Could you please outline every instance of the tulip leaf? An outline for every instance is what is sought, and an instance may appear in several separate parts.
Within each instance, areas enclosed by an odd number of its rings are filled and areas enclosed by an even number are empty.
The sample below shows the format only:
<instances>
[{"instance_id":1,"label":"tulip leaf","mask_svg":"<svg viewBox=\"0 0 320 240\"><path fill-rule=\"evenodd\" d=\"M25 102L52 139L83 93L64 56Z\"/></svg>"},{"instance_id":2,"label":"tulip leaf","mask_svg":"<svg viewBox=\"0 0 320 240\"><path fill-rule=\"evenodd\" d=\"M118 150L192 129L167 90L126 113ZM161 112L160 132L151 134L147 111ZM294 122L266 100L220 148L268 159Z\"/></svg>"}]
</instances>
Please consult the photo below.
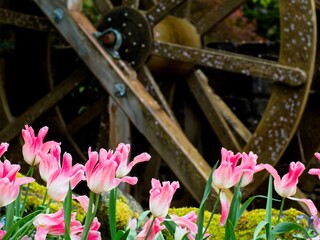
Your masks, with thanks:
<instances>
[{"instance_id":1,"label":"tulip leaf","mask_svg":"<svg viewBox=\"0 0 320 240\"><path fill-rule=\"evenodd\" d=\"M298 224L293 222L281 222L277 224L272 231L271 234L275 235L278 234L286 233L295 230L301 231L308 237L306 238L311 239L308 232L305 228Z\"/></svg>"},{"instance_id":2,"label":"tulip leaf","mask_svg":"<svg viewBox=\"0 0 320 240\"><path fill-rule=\"evenodd\" d=\"M225 235L225 239L228 240L236 240L235 231L234 232L235 226L230 219L227 219L226 226Z\"/></svg>"},{"instance_id":3,"label":"tulip leaf","mask_svg":"<svg viewBox=\"0 0 320 240\"><path fill-rule=\"evenodd\" d=\"M70 238L70 226L71 220L72 202L72 193L71 184L69 181L69 188L66 196L63 203L63 207L65 223L65 229L64 238L67 240L71 239Z\"/></svg>"},{"instance_id":4,"label":"tulip leaf","mask_svg":"<svg viewBox=\"0 0 320 240\"><path fill-rule=\"evenodd\" d=\"M118 240L126 240L130 232L130 229L125 230L127 231L121 230L119 230L116 234L116 235L115 239Z\"/></svg>"},{"instance_id":5,"label":"tulip leaf","mask_svg":"<svg viewBox=\"0 0 320 240\"><path fill-rule=\"evenodd\" d=\"M174 236L177 225L174 221L173 222L171 218L168 214L166 217L166 219L163 223L169 231L170 232L172 236Z\"/></svg>"},{"instance_id":6,"label":"tulip leaf","mask_svg":"<svg viewBox=\"0 0 320 240\"><path fill-rule=\"evenodd\" d=\"M272 196L273 192L273 179L272 175L269 176L268 187L267 201L266 206L266 221L270 224L266 225L266 236L268 240L269 234L271 232L272 222L272 204L273 200Z\"/></svg>"},{"instance_id":7,"label":"tulip leaf","mask_svg":"<svg viewBox=\"0 0 320 240\"><path fill-rule=\"evenodd\" d=\"M22 218L14 224L11 227L6 233L4 237L3 236L3 240L6 240L13 239L12 236L13 232L18 229L20 230L20 226L25 226L29 225L25 223L31 223L31 225L33 221L36 216L42 212L40 211L35 211Z\"/></svg>"},{"instance_id":8,"label":"tulip leaf","mask_svg":"<svg viewBox=\"0 0 320 240\"><path fill-rule=\"evenodd\" d=\"M141 227L140 226L144 220L148 215L151 211L149 210L145 210L147 211L142 212L139 217L137 221L137 227Z\"/></svg>"},{"instance_id":9,"label":"tulip leaf","mask_svg":"<svg viewBox=\"0 0 320 240\"><path fill-rule=\"evenodd\" d=\"M198 227L198 231L196 235L196 240L200 240L202 239L205 232L205 231L203 232L204 217L205 207L206 202L209 196L212 189L212 175L215 170L217 166L219 161L217 161L208 177L207 183L206 183L203 196L198 210L198 218L197 223ZM210 222L210 220L207 225L209 226ZM215 208L213 212L212 210L212 214L213 214L215 210ZM218 200L219 199L215 200L218 201ZM210 219L211 221L211 218Z\"/></svg>"},{"instance_id":10,"label":"tulip leaf","mask_svg":"<svg viewBox=\"0 0 320 240\"><path fill-rule=\"evenodd\" d=\"M255 229L253 239L254 240L261 238L261 236L258 236L258 235L265 226L267 228L269 224L267 221L261 221L257 226Z\"/></svg>"}]
</instances>

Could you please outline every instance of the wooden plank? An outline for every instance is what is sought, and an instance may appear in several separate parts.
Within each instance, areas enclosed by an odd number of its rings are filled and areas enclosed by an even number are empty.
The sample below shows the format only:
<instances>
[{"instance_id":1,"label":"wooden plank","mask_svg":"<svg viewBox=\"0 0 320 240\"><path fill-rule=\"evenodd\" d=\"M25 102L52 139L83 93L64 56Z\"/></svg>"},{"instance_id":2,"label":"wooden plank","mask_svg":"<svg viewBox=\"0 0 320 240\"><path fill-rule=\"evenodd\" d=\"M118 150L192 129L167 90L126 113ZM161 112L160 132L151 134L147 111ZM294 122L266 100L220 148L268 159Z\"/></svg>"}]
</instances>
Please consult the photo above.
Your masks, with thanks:
<instances>
[{"instance_id":1,"label":"wooden plank","mask_svg":"<svg viewBox=\"0 0 320 240\"><path fill-rule=\"evenodd\" d=\"M201 81L201 85L203 89L202 91L207 91L207 89L209 89L207 94L210 94L210 102L214 107L224 118L230 126L232 130L236 132L241 139L246 143L251 139L252 135L252 134L247 128L239 119L227 105L214 91L207 83L208 79L207 78L201 70L199 69L193 74L195 74L197 79L200 79L197 81Z\"/></svg>"},{"instance_id":2,"label":"wooden plank","mask_svg":"<svg viewBox=\"0 0 320 240\"><path fill-rule=\"evenodd\" d=\"M233 133L228 124L225 120L217 106L214 102L214 97L212 93L212 90L205 78L200 77L199 73L193 73L192 76L187 79L188 84L190 89L202 110L206 117L211 127L216 134L222 145L226 148L233 151L241 151L242 148Z\"/></svg>"},{"instance_id":3,"label":"wooden plank","mask_svg":"<svg viewBox=\"0 0 320 240\"><path fill-rule=\"evenodd\" d=\"M106 53L93 36L93 34L96 30L84 15L78 12L70 12L71 17L67 13L64 20L57 24L56 27L87 65L100 82L103 87L123 110L135 126L146 138L176 175L179 180L197 201L201 201L205 184L212 169L188 140L183 133L173 122L164 111L145 89L141 83L136 77L133 70L120 60L116 62ZM53 23L51 12L54 8L64 8L59 1L49 1L37 0L35 1ZM115 96L114 87L116 83L123 83L126 87L126 95L120 98ZM212 200L216 197L217 189L213 188L210 198ZM213 201L208 201L208 207L212 206ZM232 193L227 191L228 195L231 199Z\"/></svg>"},{"instance_id":4,"label":"wooden plank","mask_svg":"<svg viewBox=\"0 0 320 240\"><path fill-rule=\"evenodd\" d=\"M273 61L251 56L221 50L211 49L206 49L191 47L160 41L154 41L153 45L152 54L174 60L191 63L202 66L242 74L253 77L258 77L274 83L284 83L290 86L300 86L306 82L306 73L297 67L293 67Z\"/></svg>"},{"instance_id":5,"label":"wooden plank","mask_svg":"<svg viewBox=\"0 0 320 240\"><path fill-rule=\"evenodd\" d=\"M131 144L131 138L130 123L128 118L124 113L122 109L117 105L111 97L109 97L108 109L109 115L109 148L111 149L115 149L118 145L120 143Z\"/></svg>"},{"instance_id":6,"label":"wooden plank","mask_svg":"<svg viewBox=\"0 0 320 240\"><path fill-rule=\"evenodd\" d=\"M5 9L0 9L0 23L3 24L7 24L15 26L34 30L41 31L51 31L54 29L52 25L48 19L44 17L36 16L17 12Z\"/></svg>"},{"instance_id":7,"label":"wooden plank","mask_svg":"<svg viewBox=\"0 0 320 240\"><path fill-rule=\"evenodd\" d=\"M4 59L0 59L0 129L3 129L4 127L5 126L14 120L14 118L11 113L7 100L5 89L5 85L4 81L5 75L5 63Z\"/></svg>"}]
</instances>

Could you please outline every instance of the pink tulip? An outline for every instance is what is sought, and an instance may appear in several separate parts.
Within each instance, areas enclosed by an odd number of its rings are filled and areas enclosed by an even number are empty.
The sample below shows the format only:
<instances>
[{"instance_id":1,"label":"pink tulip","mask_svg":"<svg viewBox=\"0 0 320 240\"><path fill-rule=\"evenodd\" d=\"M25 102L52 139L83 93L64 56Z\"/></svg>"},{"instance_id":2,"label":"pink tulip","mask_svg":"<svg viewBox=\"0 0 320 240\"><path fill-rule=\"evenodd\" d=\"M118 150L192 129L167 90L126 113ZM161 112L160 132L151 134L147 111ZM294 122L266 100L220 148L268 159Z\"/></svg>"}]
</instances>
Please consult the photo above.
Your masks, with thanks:
<instances>
[{"instance_id":1,"label":"pink tulip","mask_svg":"<svg viewBox=\"0 0 320 240\"><path fill-rule=\"evenodd\" d=\"M172 214L171 213L170 217L177 225L183 229L186 229L188 232L196 234L198 230L197 224L195 223L197 220L197 216L195 212L193 211L183 216L179 216Z\"/></svg>"},{"instance_id":2,"label":"pink tulip","mask_svg":"<svg viewBox=\"0 0 320 240\"><path fill-rule=\"evenodd\" d=\"M22 148L23 157L26 162L30 165L35 165L39 164L40 160L39 156L38 155L39 152L48 153L49 150L55 142L54 141L50 141L43 143L43 141L48 131L48 127L43 127L40 129L37 137L35 136L33 128L26 125L24 130L23 128L22 132L22 136L24 140L24 144Z\"/></svg>"},{"instance_id":3,"label":"pink tulip","mask_svg":"<svg viewBox=\"0 0 320 240\"><path fill-rule=\"evenodd\" d=\"M63 159L62 168L57 170L50 175L47 183L48 195L54 200L59 201L63 201L69 189L69 182L71 186L71 189L74 189L79 182L86 179L84 173L85 169L83 165L79 164L78 163L73 166L72 165L72 158L70 154L66 153L63 154Z\"/></svg>"},{"instance_id":4,"label":"pink tulip","mask_svg":"<svg viewBox=\"0 0 320 240\"><path fill-rule=\"evenodd\" d=\"M116 178L116 171L118 167L118 163L114 160L119 157L120 153L116 151L114 155L112 151L106 151L104 148L100 149L99 154L95 151L91 151L91 148L89 148L88 153L89 159L85 165L87 182L89 189L93 192L97 194L101 194L101 193L109 191L116 187L122 182L126 182L132 185L137 183L137 178L128 176L120 178Z\"/></svg>"},{"instance_id":5,"label":"pink tulip","mask_svg":"<svg viewBox=\"0 0 320 240\"><path fill-rule=\"evenodd\" d=\"M221 191L219 197L219 199L221 203L221 210L220 225L223 226L225 224L228 217L228 216L230 209L230 204L228 199L224 191Z\"/></svg>"},{"instance_id":6,"label":"pink tulip","mask_svg":"<svg viewBox=\"0 0 320 240\"><path fill-rule=\"evenodd\" d=\"M7 143L1 143L0 146L0 157L2 157L2 156L7 150L9 146L9 144Z\"/></svg>"},{"instance_id":7,"label":"pink tulip","mask_svg":"<svg viewBox=\"0 0 320 240\"><path fill-rule=\"evenodd\" d=\"M15 164L11 164L7 159L3 162L0 161L0 187L1 191L0 200L0 207L6 206L13 202L18 196L19 192L20 186L21 185L35 181L34 180L34 179L30 177L17 178L17 174L20 169L20 166Z\"/></svg>"},{"instance_id":8,"label":"pink tulip","mask_svg":"<svg viewBox=\"0 0 320 240\"><path fill-rule=\"evenodd\" d=\"M46 240L46 237L49 231L48 230L44 228L39 225L38 225L36 229L36 233L34 239L37 240Z\"/></svg>"},{"instance_id":9,"label":"pink tulip","mask_svg":"<svg viewBox=\"0 0 320 240\"><path fill-rule=\"evenodd\" d=\"M135 237L135 240L152 240L156 239L159 234L165 227L161 225L161 224L163 220L162 218L154 218L156 219L150 218L143 227L142 231ZM153 222L153 224L151 223ZM151 226L151 230L150 228ZM148 234L148 238L147 236ZM151 225L152 224L152 227Z\"/></svg>"},{"instance_id":10,"label":"pink tulip","mask_svg":"<svg viewBox=\"0 0 320 240\"><path fill-rule=\"evenodd\" d=\"M59 144L53 144L52 148L51 148L49 153L45 153L39 152L39 158L41 159L39 165L39 172L42 179L46 182L48 182L48 180L51 174L59 169L61 169L61 165L60 160L61 149Z\"/></svg>"},{"instance_id":11,"label":"pink tulip","mask_svg":"<svg viewBox=\"0 0 320 240\"><path fill-rule=\"evenodd\" d=\"M36 228L37 230L36 235L41 236L45 235L45 231L48 234L55 236L63 236L65 231L65 222L63 208L62 208L55 213L45 214L41 214L37 215L33 222L33 224ZM72 213L71 215L70 228L70 233L71 235L75 235L82 231L83 227L80 222L76 219L76 213Z\"/></svg>"},{"instance_id":12,"label":"pink tulip","mask_svg":"<svg viewBox=\"0 0 320 240\"><path fill-rule=\"evenodd\" d=\"M320 169L316 168L313 168L311 169L307 172L311 175L315 175L318 176L319 180L320 178ZM317 159L320 160L320 153L316 153L314 154Z\"/></svg>"},{"instance_id":13,"label":"pink tulip","mask_svg":"<svg viewBox=\"0 0 320 240\"><path fill-rule=\"evenodd\" d=\"M162 182L163 186L162 187L160 181L153 178L151 182L152 186L152 188L150 191L150 197L149 202L150 210L153 216L156 217L165 217L168 213L169 208L174 194L176 190L180 187L179 182L175 181L174 180L171 185L169 181Z\"/></svg>"},{"instance_id":14,"label":"pink tulip","mask_svg":"<svg viewBox=\"0 0 320 240\"><path fill-rule=\"evenodd\" d=\"M241 187L244 187L251 183L253 179L253 176L255 173L264 169L264 165L262 164L258 164L257 166L257 160L258 156L252 152L250 150L249 154L243 152L242 155L241 163L238 168L242 173L242 176Z\"/></svg>"},{"instance_id":15,"label":"pink tulip","mask_svg":"<svg viewBox=\"0 0 320 240\"><path fill-rule=\"evenodd\" d=\"M275 190L281 197L286 198L293 196L296 192L298 181L299 176L301 175L305 168L304 164L300 162L295 163L291 161L289 168L289 172L286 174L281 178L275 168L268 164L264 164L265 169L273 176L274 180L274 184Z\"/></svg>"},{"instance_id":16,"label":"pink tulip","mask_svg":"<svg viewBox=\"0 0 320 240\"><path fill-rule=\"evenodd\" d=\"M229 151L222 147L221 152L222 157L220 166L214 171L212 177L212 181L215 186L220 189L228 189L232 187L240 181L242 171L241 173L237 167L238 160L239 160L241 156L240 152L235 155L232 151Z\"/></svg>"},{"instance_id":17,"label":"pink tulip","mask_svg":"<svg viewBox=\"0 0 320 240\"><path fill-rule=\"evenodd\" d=\"M5 237L6 231L5 230L0 230L0 239L3 239L4 235ZM3 226L2 222L1 224L0 222L0 228L4 227Z\"/></svg>"},{"instance_id":18,"label":"pink tulip","mask_svg":"<svg viewBox=\"0 0 320 240\"><path fill-rule=\"evenodd\" d=\"M97 217L96 216L93 220L93 221L90 227L89 233L87 239L88 240L101 240L101 233L97 230L99 229L101 224L99 223L101 222L99 222ZM82 236L82 232L83 230L77 235L80 237Z\"/></svg>"},{"instance_id":19,"label":"pink tulip","mask_svg":"<svg viewBox=\"0 0 320 240\"><path fill-rule=\"evenodd\" d=\"M116 153L117 152L121 153L115 158L115 160L118 164L118 167L116 173L116 177L120 178L126 176L136 164L142 162L149 161L151 157L148 153L143 153L137 156L128 164L128 157L130 150L130 146L131 145L127 144L120 143L116 149Z\"/></svg>"}]
</instances>

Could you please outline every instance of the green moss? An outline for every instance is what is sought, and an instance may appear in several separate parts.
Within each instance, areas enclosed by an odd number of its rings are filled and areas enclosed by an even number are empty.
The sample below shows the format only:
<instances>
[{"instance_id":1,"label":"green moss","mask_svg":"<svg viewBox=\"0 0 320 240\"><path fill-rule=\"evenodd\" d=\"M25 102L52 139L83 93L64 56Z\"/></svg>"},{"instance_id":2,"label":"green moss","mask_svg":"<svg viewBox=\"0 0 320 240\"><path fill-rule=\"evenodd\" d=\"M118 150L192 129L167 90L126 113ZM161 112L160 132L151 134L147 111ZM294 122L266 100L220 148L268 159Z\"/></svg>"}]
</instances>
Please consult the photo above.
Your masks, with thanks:
<instances>
[{"instance_id":1,"label":"green moss","mask_svg":"<svg viewBox=\"0 0 320 240\"><path fill-rule=\"evenodd\" d=\"M237 240L250 240L253 238L253 234L256 227L261 221L265 220L266 214L265 209L257 209L251 211L245 212L240 218L235 231ZM224 234L225 228L220 226L220 214L214 214L210 225L208 229L208 233L212 235L210 239L218 239L216 240L224 239ZM282 222L292 222L296 223L298 219L297 216L305 215L302 212L293 208L291 208L285 211L284 211L280 220ZM169 210L169 214L175 214L179 216L182 216L192 211L198 212L197 208L187 208L173 208ZM278 235L276 239L284 239L289 240L294 239L294 235L298 232L289 232L289 233ZM277 220L279 211L274 209L272 211L272 221L275 226ZM204 224L208 224L207 223L210 217L211 213L207 211L204 216ZM307 219L303 219L299 222L303 227L307 227ZM174 239L167 232L165 234L166 239ZM263 230L260 234L264 234Z\"/></svg>"}]
</instances>

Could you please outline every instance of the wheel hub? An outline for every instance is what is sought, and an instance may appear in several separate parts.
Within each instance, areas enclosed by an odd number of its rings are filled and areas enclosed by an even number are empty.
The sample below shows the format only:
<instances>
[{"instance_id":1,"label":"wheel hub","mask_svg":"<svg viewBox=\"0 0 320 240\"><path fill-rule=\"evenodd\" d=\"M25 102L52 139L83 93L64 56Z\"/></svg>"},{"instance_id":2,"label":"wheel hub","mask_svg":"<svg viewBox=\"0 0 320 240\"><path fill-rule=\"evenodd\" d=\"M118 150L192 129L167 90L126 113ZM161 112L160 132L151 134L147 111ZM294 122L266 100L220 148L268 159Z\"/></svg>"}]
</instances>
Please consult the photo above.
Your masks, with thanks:
<instances>
[{"instance_id":1,"label":"wheel hub","mask_svg":"<svg viewBox=\"0 0 320 240\"><path fill-rule=\"evenodd\" d=\"M117 53L120 58L128 62L136 69L142 66L146 61L150 52L152 40L152 32L149 23L145 16L138 11L132 8L124 6L121 6L113 9L106 14L97 28L99 32L98 37L99 40L104 47L112 56L117 57Z\"/></svg>"}]
</instances>

